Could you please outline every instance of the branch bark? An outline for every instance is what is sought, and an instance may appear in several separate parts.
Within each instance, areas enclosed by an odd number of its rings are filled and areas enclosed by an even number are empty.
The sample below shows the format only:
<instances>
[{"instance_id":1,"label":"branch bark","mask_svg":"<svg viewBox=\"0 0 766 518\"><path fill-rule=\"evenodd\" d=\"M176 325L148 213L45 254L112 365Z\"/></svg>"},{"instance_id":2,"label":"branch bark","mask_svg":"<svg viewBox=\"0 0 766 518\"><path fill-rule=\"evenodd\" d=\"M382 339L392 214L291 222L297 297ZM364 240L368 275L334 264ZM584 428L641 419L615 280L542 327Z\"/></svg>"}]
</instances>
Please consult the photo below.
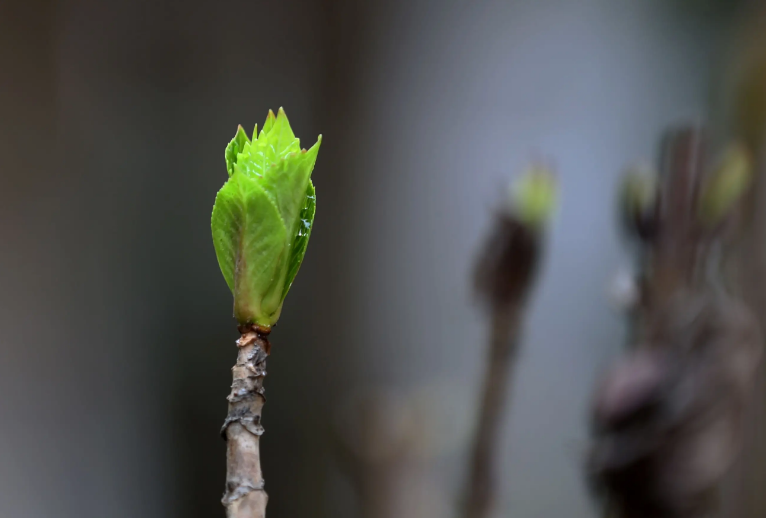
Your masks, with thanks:
<instances>
[{"instance_id":1,"label":"branch bark","mask_svg":"<svg viewBox=\"0 0 766 518\"><path fill-rule=\"evenodd\" d=\"M509 388L513 376L520 328L521 306L516 306L509 310L497 310L493 312L491 338L491 346L476 433L474 440L470 471L469 486L466 504L466 518L484 518L490 514L496 490L495 485L495 460L497 452L504 408L509 397Z\"/></svg>"},{"instance_id":2,"label":"branch bark","mask_svg":"<svg viewBox=\"0 0 766 518\"><path fill-rule=\"evenodd\" d=\"M701 128L689 127L669 131L663 142L663 174L659 233L649 250L647 298L645 302L649 311L665 305L679 292L693 287L699 279L699 269L701 238L696 221L695 201L698 196L699 187L705 162L705 137Z\"/></svg>"},{"instance_id":3,"label":"branch bark","mask_svg":"<svg viewBox=\"0 0 766 518\"><path fill-rule=\"evenodd\" d=\"M463 512L464 518L485 518L490 515L495 499L496 460L502 422L516 357L524 308L538 267L541 235L511 214L500 213L478 262L475 281L477 290L486 301L491 312L491 324L489 356L476 432L474 437Z\"/></svg>"},{"instance_id":4,"label":"branch bark","mask_svg":"<svg viewBox=\"0 0 766 518\"><path fill-rule=\"evenodd\" d=\"M240 326L241 338L237 341L238 353L237 362L232 369L233 381L230 395L226 398L229 402L228 413L221 432L227 443L227 467L226 490L222 502L226 509L227 518L265 518L268 498L262 473L259 448L260 436L265 432L260 420L265 399L263 384L266 373L266 360L270 351L269 335L270 329L252 325Z\"/></svg>"},{"instance_id":5,"label":"branch bark","mask_svg":"<svg viewBox=\"0 0 766 518\"><path fill-rule=\"evenodd\" d=\"M722 228L716 230L704 227L697 221L698 195L705 163L702 132L694 127L671 132L665 142L664 177L660 193L662 204L655 239L646 242L645 287L635 347L611 370L596 394L593 421L596 439L588 467L598 488L604 491L614 512L621 518L703 518L719 512L719 487L741 450L743 416L761 356L762 338L759 323L748 306L718 285L720 271L710 246L727 244Z\"/></svg>"}]
</instances>

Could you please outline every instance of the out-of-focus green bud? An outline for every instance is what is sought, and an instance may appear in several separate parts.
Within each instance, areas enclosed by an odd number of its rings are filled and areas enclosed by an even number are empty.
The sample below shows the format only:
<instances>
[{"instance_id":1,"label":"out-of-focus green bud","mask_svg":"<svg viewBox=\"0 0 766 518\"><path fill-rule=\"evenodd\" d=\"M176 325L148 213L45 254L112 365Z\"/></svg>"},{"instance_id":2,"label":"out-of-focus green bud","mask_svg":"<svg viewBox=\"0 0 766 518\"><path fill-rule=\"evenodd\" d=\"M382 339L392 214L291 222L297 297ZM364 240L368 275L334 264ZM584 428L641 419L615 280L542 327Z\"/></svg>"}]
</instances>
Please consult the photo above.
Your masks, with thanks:
<instances>
[{"instance_id":1,"label":"out-of-focus green bud","mask_svg":"<svg viewBox=\"0 0 766 518\"><path fill-rule=\"evenodd\" d=\"M656 234L658 220L659 198L658 175L650 166L642 165L629 169L625 175L620 190L620 209L624 223L628 231L643 240L649 240Z\"/></svg>"},{"instance_id":2,"label":"out-of-focus green bud","mask_svg":"<svg viewBox=\"0 0 766 518\"><path fill-rule=\"evenodd\" d=\"M735 93L734 106L734 118L735 128L740 136L744 139L747 144L753 148L759 148L763 146L766 133L766 56L763 36L759 36L757 42L753 42L752 48L747 51L743 57L744 70L741 72ZM759 22L758 31L763 33L762 27Z\"/></svg>"},{"instance_id":3,"label":"out-of-focus green bud","mask_svg":"<svg viewBox=\"0 0 766 518\"><path fill-rule=\"evenodd\" d=\"M512 182L509 188L509 197L506 209L498 213L494 226L478 259L476 267L475 280L477 292L492 306L505 308L520 304L528 293L537 269L542 232L552 216L557 206L557 182L553 173L548 169L537 165L530 167Z\"/></svg>"},{"instance_id":4,"label":"out-of-focus green bud","mask_svg":"<svg viewBox=\"0 0 766 518\"><path fill-rule=\"evenodd\" d=\"M718 165L704 183L699 200L698 211L701 222L710 228L721 223L741 199L752 182L753 176L753 167L750 154L743 144L736 143L729 146L724 153Z\"/></svg>"},{"instance_id":5,"label":"out-of-focus green bud","mask_svg":"<svg viewBox=\"0 0 766 518\"><path fill-rule=\"evenodd\" d=\"M240 323L253 323L268 327L276 323L280 315L283 302L303 260L313 223L315 212L315 189L310 179L321 141L321 136L316 144L308 150L301 149L299 140L294 136L284 111L280 109L277 116L270 111L259 136L256 127L251 140L240 126L226 149L225 156L229 179L217 195L213 210L211 224L216 255L223 275L234 296L234 314Z\"/></svg>"},{"instance_id":6,"label":"out-of-focus green bud","mask_svg":"<svg viewBox=\"0 0 766 518\"><path fill-rule=\"evenodd\" d=\"M633 212L647 212L657 203L657 176L655 172L646 167L629 170L624 179L622 189L622 197L625 208Z\"/></svg>"},{"instance_id":7,"label":"out-of-focus green bud","mask_svg":"<svg viewBox=\"0 0 766 518\"><path fill-rule=\"evenodd\" d=\"M557 182L554 174L548 169L538 165L530 167L510 185L510 206L513 213L523 223L533 229L541 229L551 218L557 206L558 196Z\"/></svg>"}]
</instances>

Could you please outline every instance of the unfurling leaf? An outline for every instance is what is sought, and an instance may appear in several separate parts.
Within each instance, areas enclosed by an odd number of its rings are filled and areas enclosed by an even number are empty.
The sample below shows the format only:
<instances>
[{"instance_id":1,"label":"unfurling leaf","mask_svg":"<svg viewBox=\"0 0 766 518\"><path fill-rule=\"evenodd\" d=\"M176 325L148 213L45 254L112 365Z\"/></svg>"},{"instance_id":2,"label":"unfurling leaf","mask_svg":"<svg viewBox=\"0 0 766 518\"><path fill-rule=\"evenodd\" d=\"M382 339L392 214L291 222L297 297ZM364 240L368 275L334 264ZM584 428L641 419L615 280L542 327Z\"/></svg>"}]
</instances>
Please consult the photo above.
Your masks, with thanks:
<instances>
[{"instance_id":1,"label":"unfurling leaf","mask_svg":"<svg viewBox=\"0 0 766 518\"><path fill-rule=\"evenodd\" d=\"M259 136L256 127L251 140L240 126L225 152L226 166L230 178L218 193L213 209L211 224L216 255L223 275L234 296L234 315L240 323L254 323L264 326L270 326L277 322L285 298L303 260L313 225L316 199L314 187L310 179L321 142L321 135L316 144L308 150L301 150L299 140L294 136L284 111L280 109L276 117L271 110Z\"/></svg>"}]
</instances>

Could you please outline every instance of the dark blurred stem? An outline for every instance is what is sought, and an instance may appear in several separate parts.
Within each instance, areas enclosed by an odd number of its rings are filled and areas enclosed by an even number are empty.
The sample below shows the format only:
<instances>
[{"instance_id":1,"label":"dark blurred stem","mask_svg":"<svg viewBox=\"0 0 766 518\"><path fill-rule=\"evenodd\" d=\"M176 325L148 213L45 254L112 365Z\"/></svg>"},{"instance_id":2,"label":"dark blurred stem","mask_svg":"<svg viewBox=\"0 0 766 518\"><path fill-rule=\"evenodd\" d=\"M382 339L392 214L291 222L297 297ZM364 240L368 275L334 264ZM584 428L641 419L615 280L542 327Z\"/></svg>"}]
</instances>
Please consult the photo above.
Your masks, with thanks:
<instances>
[{"instance_id":1,"label":"dark blurred stem","mask_svg":"<svg viewBox=\"0 0 766 518\"><path fill-rule=\"evenodd\" d=\"M221 433L227 441L227 467L226 490L222 502L226 509L226 518L265 518L268 497L265 491L260 459L259 440L264 430L261 424L262 409L265 402L263 383L266 372L266 360L270 350L268 336L270 329L252 325L240 326L241 338L237 341L238 353L237 362L232 369L233 381L230 395L226 398L229 402L229 411Z\"/></svg>"},{"instance_id":2,"label":"dark blurred stem","mask_svg":"<svg viewBox=\"0 0 766 518\"><path fill-rule=\"evenodd\" d=\"M514 369L520 329L522 305L509 307L501 307L493 309L489 356L476 432L474 437L464 514L464 518L486 518L490 513L495 500L499 436L503 419L503 414Z\"/></svg>"}]
</instances>

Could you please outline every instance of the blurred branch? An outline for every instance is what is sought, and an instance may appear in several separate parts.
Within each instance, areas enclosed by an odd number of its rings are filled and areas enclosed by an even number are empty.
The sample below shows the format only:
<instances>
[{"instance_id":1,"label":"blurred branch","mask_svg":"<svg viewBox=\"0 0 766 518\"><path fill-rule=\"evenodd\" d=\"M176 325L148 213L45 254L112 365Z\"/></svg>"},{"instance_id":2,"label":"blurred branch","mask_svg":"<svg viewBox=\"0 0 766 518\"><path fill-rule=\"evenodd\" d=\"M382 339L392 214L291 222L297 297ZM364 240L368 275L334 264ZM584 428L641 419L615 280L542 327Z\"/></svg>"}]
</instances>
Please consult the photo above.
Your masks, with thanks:
<instances>
[{"instance_id":1,"label":"blurred branch","mask_svg":"<svg viewBox=\"0 0 766 518\"><path fill-rule=\"evenodd\" d=\"M354 488L359 503L359 515L363 518L394 518L398 515L396 502L398 494L397 483L403 473L406 454L406 446L404 438L403 409L400 400L387 393L377 392L344 403L349 406L345 415L340 415L332 434L335 457Z\"/></svg>"},{"instance_id":2,"label":"blurred branch","mask_svg":"<svg viewBox=\"0 0 766 518\"><path fill-rule=\"evenodd\" d=\"M510 386L527 298L538 266L541 232L555 204L555 184L549 173L543 169L533 169L516 183L516 195L509 210L497 214L493 231L489 236L477 266L476 277L477 290L489 307L491 318L491 328L488 360L468 476L463 514L467 518L485 518L490 514L495 498L497 451L503 415Z\"/></svg>"},{"instance_id":3,"label":"blurred branch","mask_svg":"<svg viewBox=\"0 0 766 518\"><path fill-rule=\"evenodd\" d=\"M706 166L703 131L691 127L668 132L663 151L663 177L659 188L656 232L645 241L642 303L638 313L638 346L613 368L596 394L593 419L597 439L590 461L591 474L621 518L704 518L717 507L717 489L736 458L742 443L743 413L750 395L762 349L761 327L747 306L724 291L714 282L721 275L712 244L727 244L746 190L740 181L749 182L744 155L727 153L717 169L705 178Z\"/></svg>"},{"instance_id":4,"label":"blurred branch","mask_svg":"<svg viewBox=\"0 0 766 518\"><path fill-rule=\"evenodd\" d=\"M732 284L753 309L761 322L766 322L766 146L766 33L764 29L766 10L762 4L753 3L746 26L740 35L743 39L733 60L735 71L729 74L733 79L732 104L732 124L737 136L747 144L755 162L754 184L747 194L743 212L743 232L729 258L730 280ZM748 453L742 457L727 488L727 518L760 518L766 515L766 494L762 491L766 476L766 372L762 363L757 372L756 389L746 415L745 430L745 447Z\"/></svg>"},{"instance_id":5,"label":"blurred branch","mask_svg":"<svg viewBox=\"0 0 766 518\"><path fill-rule=\"evenodd\" d=\"M483 518L489 515L496 491L495 474L498 445L503 415L513 371L520 332L520 322L522 314L522 306L517 306L507 312L500 311L493 313L489 360L485 377L478 420L478 424L473 442L467 498L465 502L465 518Z\"/></svg>"},{"instance_id":6,"label":"blurred branch","mask_svg":"<svg viewBox=\"0 0 766 518\"><path fill-rule=\"evenodd\" d=\"M399 395L384 390L374 390L368 393L353 393L341 408L331 435L335 457L353 487L359 509L357 514L363 518L399 518L403 516L423 518L443 518L446 513L447 494L431 482L426 472L427 462L439 449L432 444L424 444L424 439L431 439L438 420L421 406L419 399L411 394ZM438 401L425 401L432 411L438 405Z\"/></svg>"}]
</instances>

